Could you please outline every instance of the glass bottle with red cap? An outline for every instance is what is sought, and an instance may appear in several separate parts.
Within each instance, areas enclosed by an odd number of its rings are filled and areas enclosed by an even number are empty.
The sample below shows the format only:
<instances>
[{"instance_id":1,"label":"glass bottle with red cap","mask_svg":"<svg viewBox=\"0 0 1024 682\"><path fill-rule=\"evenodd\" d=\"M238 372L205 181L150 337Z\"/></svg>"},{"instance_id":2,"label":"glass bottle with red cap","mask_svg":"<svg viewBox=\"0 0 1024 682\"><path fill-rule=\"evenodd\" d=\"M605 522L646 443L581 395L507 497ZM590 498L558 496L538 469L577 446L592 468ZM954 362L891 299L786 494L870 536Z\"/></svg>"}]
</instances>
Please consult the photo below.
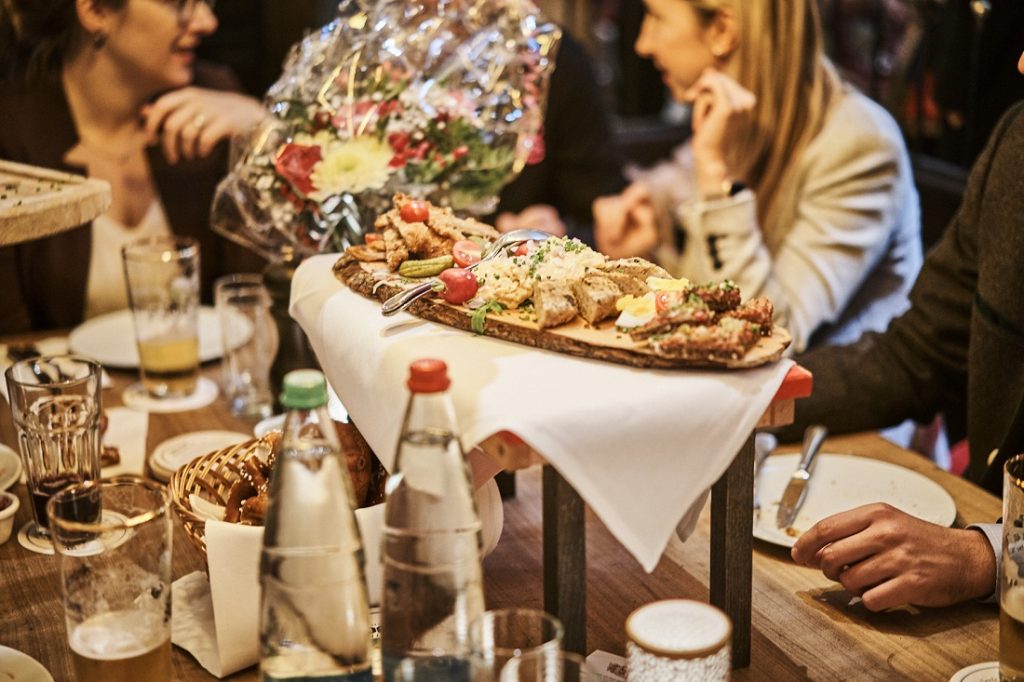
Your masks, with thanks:
<instances>
[{"instance_id":1,"label":"glass bottle with red cap","mask_svg":"<svg viewBox=\"0 0 1024 682\"><path fill-rule=\"evenodd\" d=\"M383 548L384 582L382 621L382 654L385 679L390 682L398 662L406 656L459 655L469 652L468 624L484 611L481 558L481 527L475 504L470 469L458 438L454 410L448 390L450 382L444 361L425 359L412 362L407 385L411 393L404 419L396 459L387 486Z\"/></svg>"}]
</instances>

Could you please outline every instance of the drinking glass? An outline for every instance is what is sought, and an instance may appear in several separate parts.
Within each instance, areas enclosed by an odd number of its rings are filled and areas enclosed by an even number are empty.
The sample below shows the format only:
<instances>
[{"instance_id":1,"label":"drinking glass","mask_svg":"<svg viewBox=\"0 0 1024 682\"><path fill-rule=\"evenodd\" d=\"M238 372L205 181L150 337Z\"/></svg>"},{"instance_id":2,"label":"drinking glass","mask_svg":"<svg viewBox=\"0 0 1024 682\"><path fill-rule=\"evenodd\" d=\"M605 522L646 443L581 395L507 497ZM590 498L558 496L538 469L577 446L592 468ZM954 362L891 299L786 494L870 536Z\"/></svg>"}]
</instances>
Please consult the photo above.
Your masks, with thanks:
<instances>
[{"instance_id":1,"label":"drinking glass","mask_svg":"<svg viewBox=\"0 0 1024 682\"><path fill-rule=\"evenodd\" d=\"M479 655L490 664L496 676L511 658L540 650L556 652L561 649L564 630L560 620L542 610L519 608L507 608L485 612L470 624L470 639L473 653Z\"/></svg>"},{"instance_id":2,"label":"drinking glass","mask_svg":"<svg viewBox=\"0 0 1024 682\"><path fill-rule=\"evenodd\" d=\"M199 367L198 324L200 255L198 241L182 237L153 237L132 242L121 248L139 355L142 388L153 398L180 397L189 395L196 389Z\"/></svg>"},{"instance_id":3,"label":"drinking glass","mask_svg":"<svg viewBox=\"0 0 1024 682\"><path fill-rule=\"evenodd\" d=\"M496 679L492 674L490 665L483 659L474 655L434 655L432 656L413 656L402 659L395 668L390 682L492 682Z\"/></svg>"},{"instance_id":4,"label":"drinking glass","mask_svg":"<svg viewBox=\"0 0 1024 682\"><path fill-rule=\"evenodd\" d=\"M129 475L100 482L93 481L74 485L54 494L47 506L53 543L60 557L60 575L64 599L67 635L77 682L170 682L172 520L169 511L169 497L166 487Z\"/></svg>"},{"instance_id":5,"label":"drinking glass","mask_svg":"<svg viewBox=\"0 0 1024 682\"><path fill-rule=\"evenodd\" d=\"M583 656L570 652L541 649L509 660L502 670L499 678L501 682L597 682L597 676L590 672Z\"/></svg>"},{"instance_id":6,"label":"drinking glass","mask_svg":"<svg viewBox=\"0 0 1024 682\"><path fill-rule=\"evenodd\" d=\"M1019 454L1007 460L1004 471L1003 508L1003 535L1000 583L1000 645L999 649L1000 681L1005 682L1024 682L1024 578L1024 521L1024 454Z\"/></svg>"},{"instance_id":7,"label":"drinking glass","mask_svg":"<svg viewBox=\"0 0 1024 682\"><path fill-rule=\"evenodd\" d=\"M223 368L225 393L232 411L235 415L267 417L271 414L273 400L269 382L269 371L278 346L277 328L270 314L271 300L259 274L245 274L226 275L216 280L214 289L215 303L220 323L224 352Z\"/></svg>"},{"instance_id":8,"label":"drinking glass","mask_svg":"<svg viewBox=\"0 0 1024 682\"><path fill-rule=\"evenodd\" d=\"M26 526L27 538L34 545L45 547L49 542L46 503L54 493L72 484L97 479L100 475L101 366L94 361L83 357L64 355L51 355L21 360L9 366L5 373L13 419L26 472L29 496L32 502L34 520Z\"/></svg>"}]
</instances>

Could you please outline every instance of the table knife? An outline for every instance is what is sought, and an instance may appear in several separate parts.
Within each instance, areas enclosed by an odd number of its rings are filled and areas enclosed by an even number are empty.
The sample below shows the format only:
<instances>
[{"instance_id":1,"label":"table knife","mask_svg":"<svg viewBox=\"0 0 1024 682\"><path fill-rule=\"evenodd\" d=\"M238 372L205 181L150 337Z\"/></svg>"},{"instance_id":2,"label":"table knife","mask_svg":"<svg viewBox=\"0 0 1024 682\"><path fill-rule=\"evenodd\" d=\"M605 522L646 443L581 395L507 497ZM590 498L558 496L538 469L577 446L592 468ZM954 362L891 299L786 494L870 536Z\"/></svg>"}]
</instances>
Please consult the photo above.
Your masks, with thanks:
<instances>
[{"instance_id":1,"label":"table knife","mask_svg":"<svg viewBox=\"0 0 1024 682\"><path fill-rule=\"evenodd\" d=\"M798 512L806 497L808 486L813 470L815 458L827 434L827 429L820 425L814 425L805 430L801 458L796 470L791 476L782 496L777 512L776 523L778 528L783 529L790 527L794 521Z\"/></svg>"}]
</instances>

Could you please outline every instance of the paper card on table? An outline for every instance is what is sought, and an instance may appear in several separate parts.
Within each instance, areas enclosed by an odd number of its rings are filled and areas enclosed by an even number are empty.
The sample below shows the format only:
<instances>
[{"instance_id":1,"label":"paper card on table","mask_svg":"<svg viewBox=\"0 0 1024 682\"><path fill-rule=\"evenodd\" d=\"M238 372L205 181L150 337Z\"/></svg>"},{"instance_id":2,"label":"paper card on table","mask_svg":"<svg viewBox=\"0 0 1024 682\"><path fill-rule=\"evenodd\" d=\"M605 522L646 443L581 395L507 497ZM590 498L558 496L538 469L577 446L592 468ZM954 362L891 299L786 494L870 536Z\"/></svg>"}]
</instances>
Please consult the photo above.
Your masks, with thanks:
<instances>
[{"instance_id":1,"label":"paper card on table","mask_svg":"<svg viewBox=\"0 0 1024 682\"><path fill-rule=\"evenodd\" d=\"M110 477L125 474L144 475L149 414L123 407L114 407L106 410L108 421L107 429L103 437L103 445L117 448L120 459L119 463L102 469L102 477Z\"/></svg>"}]
</instances>

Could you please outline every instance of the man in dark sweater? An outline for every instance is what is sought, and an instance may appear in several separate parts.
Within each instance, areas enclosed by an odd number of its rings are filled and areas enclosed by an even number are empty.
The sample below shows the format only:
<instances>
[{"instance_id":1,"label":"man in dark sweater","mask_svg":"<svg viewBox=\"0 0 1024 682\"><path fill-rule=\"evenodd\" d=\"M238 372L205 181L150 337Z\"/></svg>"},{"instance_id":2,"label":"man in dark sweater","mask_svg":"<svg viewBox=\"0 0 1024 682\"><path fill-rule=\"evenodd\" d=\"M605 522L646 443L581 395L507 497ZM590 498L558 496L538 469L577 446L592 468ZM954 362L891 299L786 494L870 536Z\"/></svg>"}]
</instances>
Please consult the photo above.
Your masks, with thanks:
<instances>
[{"instance_id":1,"label":"man in dark sweater","mask_svg":"<svg viewBox=\"0 0 1024 682\"><path fill-rule=\"evenodd\" d=\"M1024 449L1024 172L1024 104L1018 104L1004 116L974 168L960 210L936 248L929 253L911 295L911 308L882 334L869 334L852 346L823 348L799 359L815 376L815 394L797 403L796 424L782 431L782 438L796 440L806 424L825 423L834 434L888 426L910 417L925 423L942 411L954 430L966 431L971 451L970 479L999 494L1004 462ZM803 535L793 549L793 558L800 564L818 567L874 610L905 604L940 606L995 593L1001 529L997 524L955 530L926 523L885 505L871 505L828 517ZM1024 74L1024 55L1018 66Z\"/></svg>"}]
</instances>

